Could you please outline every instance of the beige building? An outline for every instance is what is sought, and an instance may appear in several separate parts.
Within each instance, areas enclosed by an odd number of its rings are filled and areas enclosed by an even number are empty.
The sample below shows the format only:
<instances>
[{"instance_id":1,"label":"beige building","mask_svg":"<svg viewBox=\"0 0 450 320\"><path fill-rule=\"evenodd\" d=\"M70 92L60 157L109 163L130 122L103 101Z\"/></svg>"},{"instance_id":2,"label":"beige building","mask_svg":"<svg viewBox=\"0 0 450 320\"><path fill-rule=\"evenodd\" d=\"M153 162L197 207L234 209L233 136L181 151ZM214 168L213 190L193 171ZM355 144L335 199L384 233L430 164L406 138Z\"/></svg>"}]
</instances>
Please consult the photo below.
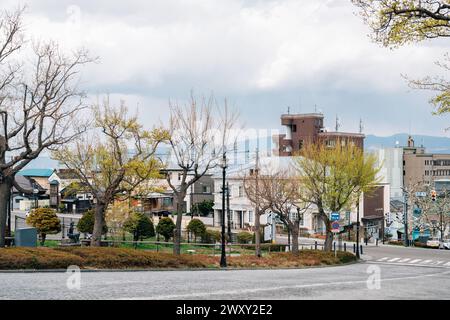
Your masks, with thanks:
<instances>
[{"instance_id":1,"label":"beige building","mask_svg":"<svg viewBox=\"0 0 450 320\"><path fill-rule=\"evenodd\" d=\"M404 148L403 163L403 180L405 186L412 185L423 182L430 183L434 182L434 183L450 179L450 154L436 154L426 153L425 147L415 147L413 138L409 138L408 142L408 146Z\"/></svg>"}]
</instances>

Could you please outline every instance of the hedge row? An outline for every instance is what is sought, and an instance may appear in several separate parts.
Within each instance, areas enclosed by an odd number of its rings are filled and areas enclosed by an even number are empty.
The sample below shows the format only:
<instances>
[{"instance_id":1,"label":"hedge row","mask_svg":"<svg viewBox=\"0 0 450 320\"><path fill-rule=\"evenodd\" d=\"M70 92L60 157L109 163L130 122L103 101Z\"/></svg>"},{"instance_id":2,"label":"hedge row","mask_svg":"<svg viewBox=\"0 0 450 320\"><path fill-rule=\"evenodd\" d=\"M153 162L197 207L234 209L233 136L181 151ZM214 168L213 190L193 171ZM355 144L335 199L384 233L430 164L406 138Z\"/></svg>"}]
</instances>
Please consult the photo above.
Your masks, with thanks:
<instances>
[{"instance_id":1,"label":"hedge row","mask_svg":"<svg viewBox=\"0 0 450 320\"><path fill-rule=\"evenodd\" d=\"M168 253L154 252L121 248L10 248L0 249L0 270L35 269L64 269L72 265L76 265L83 269L114 269L167 268L219 268L220 257L203 255L182 255L178 256ZM258 259L252 255L245 255L233 257L228 257L228 266L239 268L264 267L270 268L283 267L297 267L340 264L355 261L355 257L350 253L339 252L337 259L333 253L320 251L304 250L297 257L289 253L274 253Z\"/></svg>"}]
</instances>

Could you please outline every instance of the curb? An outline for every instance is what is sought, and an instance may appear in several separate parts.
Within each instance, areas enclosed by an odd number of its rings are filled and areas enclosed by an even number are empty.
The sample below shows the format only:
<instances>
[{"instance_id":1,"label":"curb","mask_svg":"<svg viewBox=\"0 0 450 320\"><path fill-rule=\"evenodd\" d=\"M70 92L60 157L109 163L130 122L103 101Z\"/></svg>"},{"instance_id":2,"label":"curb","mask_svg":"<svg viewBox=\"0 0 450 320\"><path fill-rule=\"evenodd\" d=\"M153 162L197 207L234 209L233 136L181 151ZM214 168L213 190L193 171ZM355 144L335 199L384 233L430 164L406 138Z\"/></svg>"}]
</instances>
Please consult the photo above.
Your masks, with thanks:
<instances>
[{"instance_id":1,"label":"curb","mask_svg":"<svg viewBox=\"0 0 450 320\"><path fill-rule=\"evenodd\" d=\"M264 267L256 268L211 268L168 268L164 269L160 268L140 269L80 269L80 272L85 273L98 273L103 272L108 273L131 272L154 272L177 271L190 271L194 272L199 271L219 271L223 272L230 271L247 271L264 270L268 271L277 270L299 270L308 269L331 268L347 266L366 262L362 260L356 261L347 263L332 265L321 265L315 266L275 268L262 268ZM19 269L17 270L0 270L0 274L15 274L38 273L67 273L67 269Z\"/></svg>"}]
</instances>

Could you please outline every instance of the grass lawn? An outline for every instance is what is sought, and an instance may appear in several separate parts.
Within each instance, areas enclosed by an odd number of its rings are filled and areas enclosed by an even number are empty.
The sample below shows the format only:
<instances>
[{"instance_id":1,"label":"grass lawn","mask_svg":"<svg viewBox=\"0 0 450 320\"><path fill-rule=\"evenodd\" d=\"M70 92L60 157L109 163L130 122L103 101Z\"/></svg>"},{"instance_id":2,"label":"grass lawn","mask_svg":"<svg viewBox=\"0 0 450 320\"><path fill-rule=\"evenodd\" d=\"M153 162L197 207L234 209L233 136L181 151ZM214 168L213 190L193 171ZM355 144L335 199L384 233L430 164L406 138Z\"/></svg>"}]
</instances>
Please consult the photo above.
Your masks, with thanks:
<instances>
[{"instance_id":1,"label":"grass lawn","mask_svg":"<svg viewBox=\"0 0 450 320\"><path fill-rule=\"evenodd\" d=\"M170 253L122 248L92 248L88 247L50 248L41 247L39 248L8 248L0 249L0 270L35 269L64 269L72 265L76 265L83 269L140 269L153 268L157 269L190 268L219 268L220 257L216 256L196 254L192 255L184 254L176 256ZM297 256L287 253L275 253L267 254L260 259L252 255L233 256L227 258L229 268L295 268L326 265L336 265L356 261L355 255L349 253L339 252L337 257L332 253L310 250L304 250Z\"/></svg>"}]
</instances>

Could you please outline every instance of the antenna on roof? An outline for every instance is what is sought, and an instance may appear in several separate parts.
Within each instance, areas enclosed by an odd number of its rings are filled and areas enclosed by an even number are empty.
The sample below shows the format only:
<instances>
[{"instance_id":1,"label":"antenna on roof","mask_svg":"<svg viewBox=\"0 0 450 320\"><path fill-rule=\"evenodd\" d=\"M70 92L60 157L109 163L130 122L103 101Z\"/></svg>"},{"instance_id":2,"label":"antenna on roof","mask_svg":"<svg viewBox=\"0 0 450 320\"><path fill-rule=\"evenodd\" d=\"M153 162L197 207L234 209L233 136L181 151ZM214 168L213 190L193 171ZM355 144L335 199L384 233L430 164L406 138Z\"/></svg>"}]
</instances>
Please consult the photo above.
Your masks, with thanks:
<instances>
[{"instance_id":1,"label":"antenna on roof","mask_svg":"<svg viewBox=\"0 0 450 320\"><path fill-rule=\"evenodd\" d=\"M317 113L317 104L314 104L314 112Z\"/></svg>"},{"instance_id":2,"label":"antenna on roof","mask_svg":"<svg viewBox=\"0 0 450 320\"><path fill-rule=\"evenodd\" d=\"M359 131L359 133L363 133L364 127L362 118L360 118Z\"/></svg>"},{"instance_id":3,"label":"antenna on roof","mask_svg":"<svg viewBox=\"0 0 450 320\"><path fill-rule=\"evenodd\" d=\"M290 106L288 106L287 113L289 116L290 112Z\"/></svg>"},{"instance_id":4,"label":"antenna on roof","mask_svg":"<svg viewBox=\"0 0 450 320\"><path fill-rule=\"evenodd\" d=\"M340 127L341 127L341 124L340 124L338 116L336 114L336 118L335 131L338 132Z\"/></svg>"}]
</instances>

